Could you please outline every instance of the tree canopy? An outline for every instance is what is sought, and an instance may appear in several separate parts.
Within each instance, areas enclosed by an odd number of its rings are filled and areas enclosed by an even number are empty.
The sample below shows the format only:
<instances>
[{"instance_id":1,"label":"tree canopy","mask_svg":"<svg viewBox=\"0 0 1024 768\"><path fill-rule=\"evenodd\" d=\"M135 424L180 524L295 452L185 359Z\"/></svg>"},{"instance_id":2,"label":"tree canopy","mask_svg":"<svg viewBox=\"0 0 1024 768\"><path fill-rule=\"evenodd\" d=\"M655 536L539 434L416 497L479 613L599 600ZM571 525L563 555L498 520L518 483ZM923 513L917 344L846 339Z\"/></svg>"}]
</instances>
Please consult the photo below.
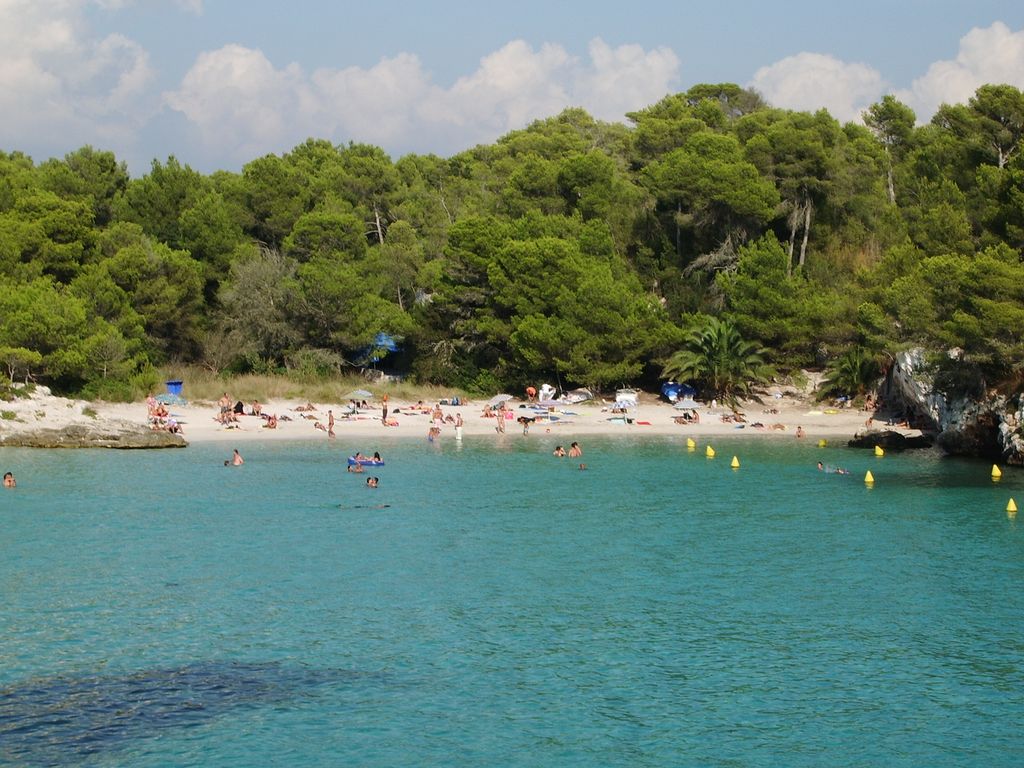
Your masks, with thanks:
<instances>
[{"instance_id":1,"label":"tree canopy","mask_svg":"<svg viewBox=\"0 0 1024 768\"><path fill-rule=\"evenodd\" d=\"M67 391L117 395L153 366L178 361L231 370L285 370L312 360L359 367L378 332L397 338L402 351L385 363L418 380L482 390L544 380L597 387L652 383L663 371L690 377L723 394L740 392L741 380L772 367L827 366L835 380L852 387L876 362L909 345L953 349L991 383L1020 381L1024 368L1024 151L1024 93L1009 84L984 84L965 105L943 105L926 125L892 95L868 108L861 123L842 124L827 113L774 109L754 92L731 84L699 84L628 115L629 125L606 123L574 108L448 158L414 155L393 159L377 146L310 139L287 153L254 158L239 171L202 175L172 155L135 179L112 153L88 146L39 164L16 150L0 151L0 355L6 377L40 379ZM713 341L745 364L723 380L703 355Z\"/></svg>"}]
</instances>

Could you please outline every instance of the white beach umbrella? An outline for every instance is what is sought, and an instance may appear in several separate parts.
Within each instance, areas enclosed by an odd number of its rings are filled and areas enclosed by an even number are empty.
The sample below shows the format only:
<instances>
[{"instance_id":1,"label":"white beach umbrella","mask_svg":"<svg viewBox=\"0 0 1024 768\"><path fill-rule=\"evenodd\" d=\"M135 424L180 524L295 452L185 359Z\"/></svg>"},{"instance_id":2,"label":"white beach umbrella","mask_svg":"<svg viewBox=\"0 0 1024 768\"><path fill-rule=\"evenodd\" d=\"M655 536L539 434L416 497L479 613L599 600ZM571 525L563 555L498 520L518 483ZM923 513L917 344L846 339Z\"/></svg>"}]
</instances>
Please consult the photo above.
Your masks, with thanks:
<instances>
[{"instance_id":1,"label":"white beach umbrella","mask_svg":"<svg viewBox=\"0 0 1024 768\"><path fill-rule=\"evenodd\" d=\"M498 405L504 402L514 399L513 395L505 394L497 394L489 400L489 405L494 406Z\"/></svg>"}]
</instances>

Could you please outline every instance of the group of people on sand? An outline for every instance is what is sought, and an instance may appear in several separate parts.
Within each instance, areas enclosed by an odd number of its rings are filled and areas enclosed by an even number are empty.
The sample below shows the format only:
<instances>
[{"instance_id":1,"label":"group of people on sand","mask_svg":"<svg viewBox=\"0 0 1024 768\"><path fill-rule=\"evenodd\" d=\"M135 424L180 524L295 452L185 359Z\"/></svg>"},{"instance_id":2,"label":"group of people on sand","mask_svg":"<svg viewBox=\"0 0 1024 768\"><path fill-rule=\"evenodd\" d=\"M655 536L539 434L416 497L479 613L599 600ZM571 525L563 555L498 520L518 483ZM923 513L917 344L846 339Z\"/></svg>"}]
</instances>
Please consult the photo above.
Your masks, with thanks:
<instances>
[{"instance_id":1,"label":"group of people on sand","mask_svg":"<svg viewBox=\"0 0 1024 768\"><path fill-rule=\"evenodd\" d=\"M174 418L170 414L166 404L156 399L155 395L149 394L146 399L148 421L150 429L157 431L164 430L174 434L181 434L182 430L180 423Z\"/></svg>"},{"instance_id":2,"label":"group of people on sand","mask_svg":"<svg viewBox=\"0 0 1024 768\"><path fill-rule=\"evenodd\" d=\"M277 429L279 417L275 414L265 414L261 403L256 398L252 402L247 415L244 404L241 400L233 401L226 391L218 401L218 411L213 418L219 423L229 429L240 428L240 417L246 415L263 419L263 428ZM280 419L288 419L285 415Z\"/></svg>"}]
</instances>

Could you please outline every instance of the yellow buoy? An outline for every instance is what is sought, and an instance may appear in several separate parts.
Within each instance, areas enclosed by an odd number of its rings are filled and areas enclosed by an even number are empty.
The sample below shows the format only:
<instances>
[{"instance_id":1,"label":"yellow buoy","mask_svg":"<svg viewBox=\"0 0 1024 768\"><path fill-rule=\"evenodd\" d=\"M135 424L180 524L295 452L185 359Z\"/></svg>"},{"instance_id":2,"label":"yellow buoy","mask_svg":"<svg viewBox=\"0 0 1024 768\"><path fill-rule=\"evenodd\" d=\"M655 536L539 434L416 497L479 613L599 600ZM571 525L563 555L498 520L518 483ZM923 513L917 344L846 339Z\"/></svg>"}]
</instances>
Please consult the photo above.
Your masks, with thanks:
<instances>
[{"instance_id":1,"label":"yellow buoy","mask_svg":"<svg viewBox=\"0 0 1024 768\"><path fill-rule=\"evenodd\" d=\"M993 465L991 472L991 477L994 481L1000 479L1002 475L1001 471L997 465Z\"/></svg>"},{"instance_id":2,"label":"yellow buoy","mask_svg":"<svg viewBox=\"0 0 1024 768\"><path fill-rule=\"evenodd\" d=\"M738 457L734 456L732 459L731 463L731 467L735 469L740 467L740 463Z\"/></svg>"},{"instance_id":3,"label":"yellow buoy","mask_svg":"<svg viewBox=\"0 0 1024 768\"><path fill-rule=\"evenodd\" d=\"M686 443L688 449L692 450L696 448L696 442L691 438L687 438Z\"/></svg>"},{"instance_id":4,"label":"yellow buoy","mask_svg":"<svg viewBox=\"0 0 1024 768\"><path fill-rule=\"evenodd\" d=\"M868 470L865 476L864 481L869 486L874 484L874 478L870 470Z\"/></svg>"},{"instance_id":5,"label":"yellow buoy","mask_svg":"<svg viewBox=\"0 0 1024 768\"><path fill-rule=\"evenodd\" d=\"M827 447L827 440L821 438L818 442L818 446L819 448L823 448Z\"/></svg>"},{"instance_id":6,"label":"yellow buoy","mask_svg":"<svg viewBox=\"0 0 1024 768\"><path fill-rule=\"evenodd\" d=\"M1016 514L1017 510L1017 506L1013 498L1010 498L1006 508L1006 511L1011 514Z\"/></svg>"},{"instance_id":7,"label":"yellow buoy","mask_svg":"<svg viewBox=\"0 0 1024 768\"><path fill-rule=\"evenodd\" d=\"M709 458L713 458L715 455L715 451L710 445L706 447L706 456Z\"/></svg>"},{"instance_id":8,"label":"yellow buoy","mask_svg":"<svg viewBox=\"0 0 1024 768\"><path fill-rule=\"evenodd\" d=\"M879 457L884 456L884 451L881 447L881 446L876 445L874 448L874 454Z\"/></svg>"}]
</instances>

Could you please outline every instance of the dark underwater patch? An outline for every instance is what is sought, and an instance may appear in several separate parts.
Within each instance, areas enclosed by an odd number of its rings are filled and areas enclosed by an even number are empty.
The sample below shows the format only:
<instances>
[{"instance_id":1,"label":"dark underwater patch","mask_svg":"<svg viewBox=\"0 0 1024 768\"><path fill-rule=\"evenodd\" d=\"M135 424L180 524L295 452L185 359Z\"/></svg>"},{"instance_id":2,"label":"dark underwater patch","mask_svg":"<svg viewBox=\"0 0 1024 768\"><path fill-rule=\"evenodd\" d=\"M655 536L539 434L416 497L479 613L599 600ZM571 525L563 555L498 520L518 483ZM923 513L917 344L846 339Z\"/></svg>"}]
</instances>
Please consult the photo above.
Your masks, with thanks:
<instances>
[{"instance_id":1,"label":"dark underwater patch","mask_svg":"<svg viewBox=\"0 0 1024 768\"><path fill-rule=\"evenodd\" d=\"M143 670L120 676L63 676L35 678L0 689L0 764L57 766L77 762L88 757L167 730L195 727L238 708L286 704L314 694L319 688L367 677L350 671L312 669L286 664L206 661L172 668Z\"/></svg>"}]
</instances>

